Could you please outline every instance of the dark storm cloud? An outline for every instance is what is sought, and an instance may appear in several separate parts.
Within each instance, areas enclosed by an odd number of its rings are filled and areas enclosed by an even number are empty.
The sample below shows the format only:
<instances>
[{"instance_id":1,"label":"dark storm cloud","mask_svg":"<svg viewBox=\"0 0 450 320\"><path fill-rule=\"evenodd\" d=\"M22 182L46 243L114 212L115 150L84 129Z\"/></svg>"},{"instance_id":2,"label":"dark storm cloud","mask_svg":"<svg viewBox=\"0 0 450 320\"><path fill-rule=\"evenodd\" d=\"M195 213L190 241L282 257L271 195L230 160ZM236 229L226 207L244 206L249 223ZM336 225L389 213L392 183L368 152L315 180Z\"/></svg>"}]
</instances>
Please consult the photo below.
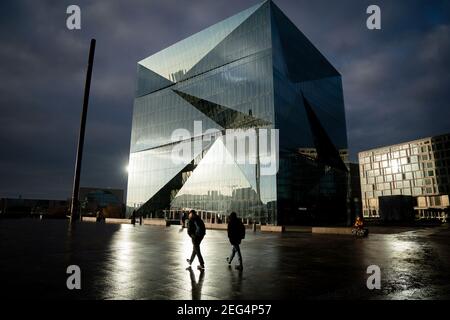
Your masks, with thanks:
<instances>
[{"instance_id":1,"label":"dark storm cloud","mask_svg":"<svg viewBox=\"0 0 450 320\"><path fill-rule=\"evenodd\" d=\"M128 157L136 62L190 35L254 4L259 1L202 0L182 1L146 0L124 1L3 1L0 5L0 111L0 196L16 196L21 194L25 197L64 198L70 195L89 41L91 37L97 38L97 45L89 111L82 179L82 185L126 188L126 176L124 169ZM381 145L450 131L449 87L450 25L450 6L448 1L374 1L382 8L382 31L370 31L365 28L367 1L306 1L278 0L277 4L336 67L342 74L346 104L349 145L353 158L358 151ZM67 5L77 3L82 9L82 31L68 31L65 26Z\"/></svg>"},{"instance_id":2,"label":"dark storm cloud","mask_svg":"<svg viewBox=\"0 0 450 320\"><path fill-rule=\"evenodd\" d=\"M353 158L356 159L357 152L375 147L442 133L450 132L450 109L448 109L450 80L450 1L340 1L305 1L301 2L277 1L280 6L296 24L339 70L343 77L344 94L345 98L349 147ZM366 27L366 7L371 4L376 4L381 7L382 17L382 31L369 31Z\"/></svg>"}]
</instances>

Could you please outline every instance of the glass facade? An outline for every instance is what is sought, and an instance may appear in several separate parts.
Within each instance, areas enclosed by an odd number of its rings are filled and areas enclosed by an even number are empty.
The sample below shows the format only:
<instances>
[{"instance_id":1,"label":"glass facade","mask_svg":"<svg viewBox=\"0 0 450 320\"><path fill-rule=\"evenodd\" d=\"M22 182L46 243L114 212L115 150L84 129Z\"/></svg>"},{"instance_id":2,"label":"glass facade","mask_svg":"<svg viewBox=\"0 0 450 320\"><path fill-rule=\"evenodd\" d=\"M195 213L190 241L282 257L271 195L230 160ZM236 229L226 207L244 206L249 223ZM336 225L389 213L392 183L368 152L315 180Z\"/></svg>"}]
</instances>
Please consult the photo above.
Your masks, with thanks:
<instances>
[{"instance_id":1,"label":"glass facade","mask_svg":"<svg viewBox=\"0 0 450 320\"><path fill-rule=\"evenodd\" d=\"M135 210L144 215L157 215L166 210L178 210L195 209L219 216L235 211L242 217L252 221L271 224L294 223L301 220L317 218L340 219L345 213L347 175L346 159L347 142L342 88L340 75L323 56L271 1L266 1L214 25L143 60L138 63L136 92L132 128L127 201L128 212ZM278 171L268 173L264 161L276 151ZM191 150L183 153L184 162L174 161L174 149L187 150ZM240 150L235 144L247 146ZM236 144L228 143L231 136ZM249 147L253 141L257 148ZM183 130L190 136L179 133Z\"/></svg>"},{"instance_id":2,"label":"glass facade","mask_svg":"<svg viewBox=\"0 0 450 320\"><path fill-rule=\"evenodd\" d=\"M278 203L280 223L334 222L345 219L348 175L343 161L347 162L347 144L345 114L341 78L338 72L278 8L273 6L272 25L274 61L274 103L276 119L276 125L280 130L280 169L278 175Z\"/></svg>"},{"instance_id":3,"label":"glass facade","mask_svg":"<svg viewBox=\"0 0 450 320\"><path fill-rule=\"evenodd\" d=\"M401 144L380 148L359 153L363 215L367 217L379 217L379 198L390 196L409 196L414 197L419 215L426 214L429 210L439 213L448 210L448 195L450 191L449 166L450 168L450 134L406 142Z\"/></svg>"}]
</instances>

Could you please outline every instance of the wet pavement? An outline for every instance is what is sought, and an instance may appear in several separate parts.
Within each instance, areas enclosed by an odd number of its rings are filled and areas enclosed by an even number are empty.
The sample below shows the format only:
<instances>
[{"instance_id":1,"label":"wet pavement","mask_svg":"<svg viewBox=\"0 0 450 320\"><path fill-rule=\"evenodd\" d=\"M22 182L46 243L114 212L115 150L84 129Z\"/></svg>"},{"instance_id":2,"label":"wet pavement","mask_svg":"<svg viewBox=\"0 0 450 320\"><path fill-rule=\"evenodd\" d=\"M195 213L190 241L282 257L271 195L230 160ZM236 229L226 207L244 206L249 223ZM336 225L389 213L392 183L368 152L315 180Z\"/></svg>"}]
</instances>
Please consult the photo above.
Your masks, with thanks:
<instances>
[{"instance_id":1,"label":"wet pavement","mask_svg":"<svg viewBox=\"0 0 450 320\"><path fill-rule=\"evenodd\" d=\"M16 298L63 299L450 299L450 230L446 227L416 229L394 234L371 234L366 240L349 236L296 233L272 234L248 231L242 246L244 261L243 273L228 267L225 260L231 249L224 231L209 230L201 246L206 265L206 272L196 271L197 261L193 264L194 270L186 270L186 259L190 256L192 245L185 231L179 233L179 226L163 227L85 223L77 223L71 228L67 221L37 220L0 220L0 291L2 297ZM81 290L68 290L66 286L66 268L70 265L78 265L81 269ZM365 283L369 276L366 272L368 265L378 265L381 270L381 290L369 290Z\"/></svg>"}]
</instances>

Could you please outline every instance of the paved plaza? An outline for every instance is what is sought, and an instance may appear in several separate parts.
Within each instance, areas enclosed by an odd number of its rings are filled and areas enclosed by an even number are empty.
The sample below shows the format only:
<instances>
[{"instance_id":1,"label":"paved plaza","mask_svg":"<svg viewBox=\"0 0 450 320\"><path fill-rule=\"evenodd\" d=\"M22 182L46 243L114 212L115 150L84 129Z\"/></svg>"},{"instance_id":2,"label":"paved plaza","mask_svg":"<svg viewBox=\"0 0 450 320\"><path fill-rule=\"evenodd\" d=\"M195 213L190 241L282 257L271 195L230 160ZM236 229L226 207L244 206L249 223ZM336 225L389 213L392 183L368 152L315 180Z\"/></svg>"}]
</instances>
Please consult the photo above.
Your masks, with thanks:
<instances>
[{"instance_id":1,"label":"paved plaza","mask_svg":"<svg viewBox=\"0 0 450 320\"><path fill-rule=\"evenodd\" d=\"M202 246L207 270L202 274L196 269L197 260L192 271L187 270L186 258L190 256L192 246L185 230L179 233L179 226L166 227L122 225L82 222L71 227L65 220L24 220L0 220L0 276L1 296L11 298L65 299L446 299L450 299L450 230L446 227L415 229L397 233L371 234L366 240L343 235L323 235L307 233L289 233L279 234L248 231L242 246L244 261L243 273L228 267L225 260L231 249L225 231L208 230ZM81 269L81 290L68 290L66 286L66 268L70 265L78 265ZM367 275L366 270L369 265L378 265L381 269L381 289L370 291L366 286Z\"/></svg>"}]
</instances>

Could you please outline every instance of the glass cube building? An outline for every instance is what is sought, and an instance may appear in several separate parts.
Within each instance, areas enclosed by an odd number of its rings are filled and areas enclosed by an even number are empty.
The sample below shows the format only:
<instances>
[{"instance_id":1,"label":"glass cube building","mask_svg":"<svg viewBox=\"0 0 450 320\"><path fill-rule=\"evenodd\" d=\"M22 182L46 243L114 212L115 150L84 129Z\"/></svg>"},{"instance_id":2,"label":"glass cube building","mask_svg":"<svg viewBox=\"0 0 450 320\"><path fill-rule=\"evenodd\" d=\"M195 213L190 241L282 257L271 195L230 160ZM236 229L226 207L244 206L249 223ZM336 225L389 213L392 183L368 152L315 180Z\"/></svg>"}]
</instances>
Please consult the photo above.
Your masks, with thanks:
<instances>
[{"instance_id":1,"label":"glass cube building","mask_svg":"<svg viewBox=\"0 0 450 320\"><path fill-rule=\"evenodd\" d=\"M380 199L384 197L401 196L412 197L414 201L414 208L417 219L428 218L446 219L449 209L450 177L450 134L429 137L394 145L382 147L365 151L359 153L360 174L361 180L362 208L364 217L380 218Z\"/></svg>"},{"instance_id":2,"label":"glass cube building","mask_svg":"<svg viewBox=\"0 0 450 320\"><path fill-rule=\"evenodd\" d=\"M213 222L222 221L232 211L252 222L267 224L285 224L312 221L337 221L345 219L348 183L346 126L341 75L271 0L256 5L183 40L138 62L131 140L127 197L127 212L153 217L170 214L173 219L181 210L195 209Z\"/></svg>"}]
</instances>

